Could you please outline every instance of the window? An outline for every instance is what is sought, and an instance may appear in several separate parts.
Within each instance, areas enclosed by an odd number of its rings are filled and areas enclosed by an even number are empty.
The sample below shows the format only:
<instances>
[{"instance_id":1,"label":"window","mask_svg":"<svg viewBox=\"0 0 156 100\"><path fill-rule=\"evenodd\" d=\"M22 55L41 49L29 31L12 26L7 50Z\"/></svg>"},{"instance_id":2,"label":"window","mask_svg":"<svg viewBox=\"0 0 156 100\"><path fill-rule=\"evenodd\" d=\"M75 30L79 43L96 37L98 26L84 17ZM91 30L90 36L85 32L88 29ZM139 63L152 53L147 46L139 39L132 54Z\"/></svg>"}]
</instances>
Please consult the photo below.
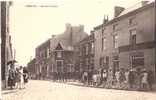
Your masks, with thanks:
<instances>
[{"instance_id":1,"label":"window","mask_svg":"<svg viewBox=\"0 0 156 100\"><path fill-rule=\"evenodd\" d=\"M51 49L47 48L47 58L49 58L50 54L50 50Z\"/></svg>"},{"instance_id":2,"label":"window","mask_svg":"<svg viewBox=\"0 0 156 100\"><path fill-rule=\"evenodd\" d=\"M103 65L103 57L101 57L99 61L99 64L101 68Z\"/></svg>"},{"instance_id":3,"label":"window","mask_svg":"<svg viewBox=\"0 0 156 100\"><path fill-rule=\"evenodd\" d=\"M115 56L113 56L113 75L115 75L115 73L119 68L119 56L117 55Z\"/></svg>"},{"instance_id":4,"label":"window","mask_svg":"<svg viewBox=\"0 0 156 100\"><path fill-rule=\"evenodd\" d=\"M115 73L119 68L119 56L113 56L113 69Z\"/></svg>"},{"instance_id":5,"label":"window","mask_svg":"<svg viewBox=\"0 0 156 100\"><path fill-rule=\"evenodd\" d=\"M89 52L89 47L87 43L86 46L86 56Z\"/></svg>"},{"instance_id":6,"label":"window","mask_svg":"<svg viewBox=\"0 0 156 100\"><path fill-rule=\"evenodd\" d=\"M63 68L63 61L59 60L61 61L57 60L56 62L57 66L57 72L63 72L64 71Z\"/></svg>"},{"instance_id":7,"label":"window","mask_svg":"<svg viewBox=\"0 0 156 100\"><path fill-rule=\"evenodd\" d=\"M100 66L104 68L108 68L109 64L109 56L103 56L105 57L101 57L100 60Z\"/></svg>"},{"instance_id":8,"label":"window","mask_svg":"<svg viewBox=\"0 0 156 100\"><path fill-rule=\"evenodd\" d=\"M109 56L106 56L105 60L107 61L105 61L108 68L109 64Z\"/></svg>"},{"instance_id":9,"label":"window","mask_svg":"<svg viewBox=\"0 0 156 100\"><path fill-rule=\"evenodd\" d=\"M79 50L79 56L82 56L82 47L80 45Z\"/></svg>"},{"instance_id":10,"label":"window","mask_svg":"<svg viewBox=\"0 0 156 100\"><path fill-rule=\"evenodd\" d=\"M43 53L45 59L46 57L47 59L47 52L48 51L44 50L44 55Z\"/></svg>"},{"instance_id":11,"label":"window","mask_svg":"<svg viewBox=\"0 0 156 100\"><path fill-rule=\"evenodd\" d=\"M114 35L113 38L113 42L114 48L118 48L118 35Z\"/></svg>"},{"instance_id":12,"label":"window","mask_svg":"<svg viewBox=\"0 0 156 100\"><path fill-rule=\"evenodd\" d=\"M142 56L132 56L132 68L134 68L138 66L144 66L144 57Z\"/></svg>"},{"instance_id":13,"label":"window","mask_svg":"<svg viewBox=\"0 0 156 100\"><path fill-rule=\"evenodd\" d=\"M90 59L86 58L86 66L90 65L89 64L89 60Z\"/></svg>"},{"instance_id":14,"label":"window","mask_svg":"<svg viewBox=\"0 0 156 100\"><path fill-rule=\"evenodd\" d=\"M54 72L54 67L52 63L51 68L51 72Z\"/></svg>"},{"instance_id":15,"label":"window","mask_svg":"<svg viewBox=\"0 0 156 100\"><path fill-rule=\"evenodd\" d=\"M129 20L129 25L134 25L135 23L135 17L131 18Z\"/></svg>"},{"instance_id":16,"label":"window","mask_svg":"<svg viewBox=\"0 0 156 100\"><path fill-rule=\"evenodd\" d=\"M91 57L90 60L90 64L94 64L94 57Z\"/></svg>"},{"instance_id":17,"label":"window","mask_svg":"<svg viewBox=\"0 0 156 100\"><path fill-rule=\"evenodd\" d=\"M102 38L102 50L106 50L106 38Z\"/></svg>"},{"instance_id":18,"label":"window","mask_svg":"<svg viewBox=\"0 0 156 100\"><path fill-rule=\"evenodd\" d=\"M79 68L80 66L80 71L82 71L83 66L82 59L80 59Z\"/></svg>"},{"instance_id":19,"label":"window","mask_svg":"<svg viewBox=\"0 0 156 100\"><path fill-rule=\"evenodd\" d=\"M61 58L62 56L62 54L59 50L57 53L57 58Z\"/></svg>"},{"instance_id":20,"label":"window","mask_svg":"<svg viewBox=\"0 0 156 100\"><path fill-rule=\"evenodd\" d=\"M91 53L94 54L94 43L92 41L91 46Z\"/></svg>"},{"instance_id":21,"label":"window","mask_svg":"<svg viewBox=\"0 0 156 100\"><path fill-rule=\"evenodd\" d=\"M134 30L130 30L130 43L131 45L135 45L136 43L136 29L132 29Z\"/></svg>"},{"instance_id":22,"label":"window","mask_svg":"<svg viewBox=\"0 0 156 100\"><path fill-rule=\"evenodd\" d=\"M41 50L39 53L40 54L40 58L43 58L43 54Z\"/></svg>"},{"instance_id":23,"label":"window","mask_svg":"<svg viewBox=\"0 0 156 100\"><path fill-rule=\"evenodd\" d=\"M118 24L114 24L116 25L113 25L113 31L117 30Z\"/></svg>"},{"instance_id":24,"label":"window","mask_svg":"<svg viewBox=\"0 0 156 100\"><path fill-rule=\"evenodd\" d=\"M74 72L74 65L73 64L69 64L69 72Z\"/></svg>"}]
</instances>

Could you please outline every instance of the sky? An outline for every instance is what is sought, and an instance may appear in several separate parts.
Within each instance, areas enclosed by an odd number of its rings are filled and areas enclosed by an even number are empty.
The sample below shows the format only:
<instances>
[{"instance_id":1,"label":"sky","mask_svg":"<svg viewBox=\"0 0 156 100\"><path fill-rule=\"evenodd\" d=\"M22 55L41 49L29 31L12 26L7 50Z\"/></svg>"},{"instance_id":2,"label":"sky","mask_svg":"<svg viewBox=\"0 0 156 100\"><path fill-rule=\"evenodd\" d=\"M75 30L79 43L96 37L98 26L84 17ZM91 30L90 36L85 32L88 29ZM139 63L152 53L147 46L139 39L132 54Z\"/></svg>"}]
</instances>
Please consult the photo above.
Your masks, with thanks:
<instances>
[{"instance_id":1,"label":"sky","mask_svg":"<svg viewBox=\"0 0 156 100\"><path fill-rule=\"evenodd\" d=\"M129 7L137 3L142 0L24 0L18 0L13 2L13 4L10 8L10 31L12 38L12 42L14 50L15 48L16 54L16 60L17 60L19 64L25 66L31 59L35 57L35 49L38 45L42 43L48 39L54 34L56 35L64 32L66 23L71 23L72 25L76 25L83 24L85 27L85 31L89 34L92 29L96 26L101 24L105 15L109 15L110 19L113 18L114 10L113 12L114 6L116 6ZM25 5L36 5L36 7L28 7ZM41 7L42 5L46 6L48 7Z\"/></svg>"}]
</instances>

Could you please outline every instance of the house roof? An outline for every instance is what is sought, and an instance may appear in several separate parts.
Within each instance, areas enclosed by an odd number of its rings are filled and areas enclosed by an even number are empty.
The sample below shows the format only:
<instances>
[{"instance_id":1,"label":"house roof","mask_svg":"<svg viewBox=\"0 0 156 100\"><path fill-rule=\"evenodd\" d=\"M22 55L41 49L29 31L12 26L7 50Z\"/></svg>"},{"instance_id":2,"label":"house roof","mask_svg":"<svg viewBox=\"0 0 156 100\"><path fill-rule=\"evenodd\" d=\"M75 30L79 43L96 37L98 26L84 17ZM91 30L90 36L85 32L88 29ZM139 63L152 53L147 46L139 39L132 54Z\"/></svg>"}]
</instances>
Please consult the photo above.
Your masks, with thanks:
<instances>
[{"instance_id":1,"label":"house roof","mask_svg":"<svg viewBox=\"0 0 156 100\"><path fill-rule=\"evenodd\" d=\"M146 5L142 6L141 3L139 3L130 8L125 9L121 14L109 21L105 24L101 24L95 27L94 26L94 30L100 29L102 26L106 26L113 23L118 21L121 20L121 19L131 15L135 13L137 13L146 9L150 7L154 7L155 2L148 2Z\"/></svg>"},{"instance_id":2,"label":"house roof","mask_svg":"<svg viewBox=\"0 0 156 100\"><path fill-rule=\"evenodd\" d=\"M55 49L59 43L60 43L63 49L64 50L73 51L73 45L77 43L83 39L87 36L88 36L86 32L82 31L78 31L74 32L70 33L72 32L65 32L59 35L58 35L51 39L51 49L54 50L55 50Z\"/></svg>"},{"instance_id":3,"label":"house roof","mask_svg":"<svg viewBox=\"0 0 156 100\"><path fill-rule=\"evenodd\" d=\"M136 4L128 8L127 8L122 12L121 13L118 17L119 17L133 11L142 7L143 7L142 2L140 2ZM152 3L150 2L150 1L146 3L148 4Z\"/></svg>"},{"instance_id":4,"label":"house roof","mask_svg":"<svg viewBox=\"0 0 156 100\"><path fill-rule=\"evenodd\" d=\"M52 39L49 39L47 40L38 46L37 45L36 49L41 50L39 49L45 48L50 45L50 40Z\"/></svg>"}]
</instances>

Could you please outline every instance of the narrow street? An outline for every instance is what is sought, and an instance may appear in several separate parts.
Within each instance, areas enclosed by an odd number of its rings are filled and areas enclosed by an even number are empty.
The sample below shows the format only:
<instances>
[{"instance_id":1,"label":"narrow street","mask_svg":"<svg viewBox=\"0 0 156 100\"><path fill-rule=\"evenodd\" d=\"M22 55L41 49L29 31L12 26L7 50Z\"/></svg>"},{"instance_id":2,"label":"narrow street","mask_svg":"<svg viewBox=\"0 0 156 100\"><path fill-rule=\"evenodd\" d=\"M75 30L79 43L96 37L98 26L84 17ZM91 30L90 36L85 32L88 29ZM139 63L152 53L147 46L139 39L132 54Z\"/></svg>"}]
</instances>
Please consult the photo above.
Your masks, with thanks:
<instances>
[{"instance_id":1,"label":"narrow street","mask_svg":"<svg viewBox=\"0 0 156 100\"><path fill-rule=\"evenodd\" d=\"M95 88L83 87L81 87L72 85L68 85L63 83L56 83L48 81L44 81L32 80L27 84L27 88L22 90L6 90L2 92L2 94L3 100L126 100L154 100L156 97L156 93L148 92L127 91L120 90L104 89Z\"/></svg>"}]
</instances>

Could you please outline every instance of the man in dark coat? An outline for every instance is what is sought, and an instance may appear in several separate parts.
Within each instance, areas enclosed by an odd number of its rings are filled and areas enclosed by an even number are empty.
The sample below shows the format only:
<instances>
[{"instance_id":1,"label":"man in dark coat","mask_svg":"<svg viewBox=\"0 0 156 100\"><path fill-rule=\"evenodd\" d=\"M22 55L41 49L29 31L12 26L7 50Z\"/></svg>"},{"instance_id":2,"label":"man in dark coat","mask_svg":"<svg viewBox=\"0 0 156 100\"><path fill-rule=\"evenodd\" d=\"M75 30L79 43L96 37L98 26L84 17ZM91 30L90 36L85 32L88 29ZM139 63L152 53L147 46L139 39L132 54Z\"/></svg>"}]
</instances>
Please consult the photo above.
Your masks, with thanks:
<instances>
[{"instance_id":1,"label":"man in dark coat","mask_svg":"<svg viewBox=\"0 0 156 100\"><path fill-rule=\"evenodd\" d=\"M135 79L133 78L135 78L134 73L136 73L132 70L130 70L129 75L129 80L128 78L130 87L131 90L133 88Z\"/></svg>"},{"instance_id":2,"label":"man in dark coat","mask_svg":"<svg viewBox=\"0 0 156 100\"><path fill-rule=\"evenodd\" d=\"M152 70L151 70L149 71L148 72L148 77L147 78L149 86L149 89L152 90L152 86L154 83L154 75Z\"/></svg>"},{"instance_id":3,"label":"man in dark coat","mask_svg":"<svg viewBox=\"0 0 156 100\"><path fill-rule=\"evenodd\" d=\"M29 79L28 75L28 71L26 67L23 68L23 73L24 83L28 83L28 77Z\"/></svg>"}]
</instances>

